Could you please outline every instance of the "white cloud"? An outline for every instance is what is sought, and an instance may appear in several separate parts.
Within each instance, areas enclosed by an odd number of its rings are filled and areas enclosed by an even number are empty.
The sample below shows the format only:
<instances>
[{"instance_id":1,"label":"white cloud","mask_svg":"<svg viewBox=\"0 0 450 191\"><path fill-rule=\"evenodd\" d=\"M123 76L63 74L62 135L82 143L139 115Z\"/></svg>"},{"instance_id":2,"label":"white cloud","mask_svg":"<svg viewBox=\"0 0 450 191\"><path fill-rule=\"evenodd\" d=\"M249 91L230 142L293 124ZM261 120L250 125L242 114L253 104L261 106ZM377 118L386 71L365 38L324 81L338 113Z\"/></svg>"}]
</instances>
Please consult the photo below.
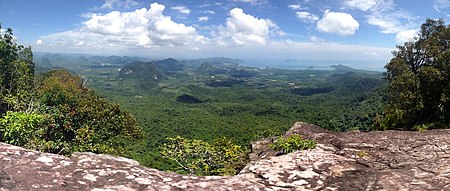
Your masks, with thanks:
<instances>
[{"instance_id":1,"label":"white cloud","mask_svg":"<svg viewBox=\"0 0 450 191\"><path fill-rule=\"evenodd\" d=\"M113 9L113 6L116 4L117 0L105 0L104 4L99 8L104 9Z\"/></svg>"},{"instance_id":2,"label":"white cloud","mask_svg":"<svg viewBox=\"0 0 450 191\"><path fill-rule=\"evenodd\" d=\"M281 42L288 46L292 46L296 44L295 43L293 40L288 39L286 40L282 40Z\"/></svg>"},{"instance_id":3,"label":"white cloud","mask_svg":"<svg viewBox=\"0 0 450 191\"><path fill-rule=\"evenodd\" d=\"M219 32L219 36L218 43L222 45L227 45L229 41L234 45L240 46L249 43L262 44L266 44L269 37L271 33L282 34L277 25L269 19L260 19L253 16L249 14L244 13L242 9L238 8L234 8L229 12L229 16L227 19L225 27L220 27Z\"/></svg>"},{"instance_id":4,"label":"white cloud","mask_svg":"<svg viewBox=\"0 0 450 191\"><path fill-rule=\"evenodd\" d=\"M358 9L363 11L367 11L375 7L379 1L377 0L346 0L348 1L344 1L344 5L348 7Z\"/></svg>"},{"instance_id":5,"label":"white cloud","mask_svg":"<svg viewBox=\"0 0 450 191\"><path fill-rule=\"evenodd\" d=\"M40 45L44 42L40 39L39 39L36 41L36 45Z\"/></svg>"},{"instance_id":6,"label":"white cloud","mask_svg":"<svg viewBox=\"0 0 450 191\"><path fill-rule=\"evenodd\" d=\"M130 8L130 7L138 5L139 3L133 0L128 0L122 1L124 0L105 0L104 4L100 7L100 9L104 9L111 10L117 8Z\"/></svg>"},{"instance_id":7,"label":"white cloud","mask_svg":"<svg viewBox=\"0 0 450 191\"><path fill-rule=\"evenodd\" d=\"M296 12L297 17L302 20L305 21L311 21L313 22L319 20L319 18L315 15L308 12Z\"/></svg>"},{"instance_id":8,"label":"white cloud","mask_svg":"<svg viewBox=\"0 0 450 191\"><path fill-rule=\"evenodd\" d=\"M187 8L184 6L177 6L173 7L170 9L175 10L182 14L186 14L186 15L190 14L191 10Z\"/></svg>"},{"instance_id":9,"label":"white cloud","mask_svg":"<svg viewBox=\"0 0 450 191\"><path fill-rule=\"evenodd\" d=\"M234 0L232 1L236 2L251 3L253 5L260 5L267 4L267 0Z\"/></svg>"},{"instance_id":10,"label":"white cloud","mask_svg":"<svg viewBox=\"0 0 450 191\"><path fill-rule=\"evenodd\" d=\"M298 10L302 9L302 6L297 4L292 4L288 6L290 8L294 10Z\"/></svg>"},{"instance_id":11,"label":"white cloud","mask_svg":"<svg viewBox=\"0 0 450 191\"><path fill-rule=\"evenodd\" d=\"M378 53L377 52L369 51L368 51L363 52L367 55L372 56L378 56Z\"/></svg>"},{"instance_id":12,"label":"white cloud","mask_svg":"<svg viewBox=\"0 0 450 191\"><path fill-rule=\"evenodd\" d=\"M334 60L360 61L364 64L374 60L380 64L379 69L391 58L390 49L356 45L347 45L328 43L316 36L310 36L311 42L303 43L286 40L272 40L282 33L278 26L271 20L266 18L259 18L244 12L242 9L236 8L229 11L229 15L222 25L206 29L202 29L173 21L169 16L164 15L165 6L154 2L149 8L144 8L126 12L115 11L104 14L95 13L86 15L85 22L81 23L80 27L70 30L40 37L42 44L36 47L38 51L63 52L71 53L110 54L167 57L188 57L192 58L218 56L223 56L237 58L275 58L279 57L290 58L307 58L313 60L321 60L325 59ZM198 34L197 30L211 30L204 33L212 32L212 37L210 39ZM267 43L271 46L261 46ZM372 55L369 60L367 54ZM213 39L216 43L210 43ZM221 44L225 46L217 46Z\"/></svg>"},{"instance_id":13,"label":"white cloud","mask_svg":"<svg viewBox=\"0 0 450 191\"><path fill-rule=\"evenodd\" d=\"M317 28L320 32L331 33L336 34L342 36L347 36L354 35L357 29L358 30L359 29L359 25L358 21L353 18L351 14L340 12L334 12L327 10L324 13L323 18L318 21L317 24Z\"/></svg>"},{"instance_id":14,"label":"white cloud","mask_svg":"<svg viewBox=\"0 0 450 191\"><path fill-rule=\"evenodd\" d=\"M450 6L450 1L448 0L435 0L433 4L433 8L437 11L448 16L449 18L450 16L449 12Z\"/></svg>"},{"instance_id":15,"label":"white cloud","mask_svg":"<svg viewBox=\"0 0 450 191\"><path fill-rule=\"evenodd\" d=\"M251 3L255 3L259 1L257 0L232 0L235 2L242 2Z\"/></svg>"},{"instance_id":16,"label":"white cloud","mask_svg":"<svg viewBox=\"0 0 450 191\"><path fill-rule=\"evenodd\" d=\"M397 22L393 20L387 19L384 17L380 15L370 15L369 17L368 15L367 23L378 27L381 29L381 33L388 34L396 33L397 32L401 30L402 30L400 25L397 25Z\"/></svg>"},{"instance_id":17,"label":"white cloud","mask_svg":"<svg viewBox=\"0 0 450 191\"><path fill-rule=\"evenodd\" d=\"M77 41L79 42L75 42L74 45L75 46L80 47L78 46L83 46L84 45L84 41Z\"/></svg>"},{"instance_id":18,"label":"white cloud","mask_svg":"<svg viewBox=\"0 0 450 191\"><path fill-rule=\"evenodd\" d=\"M380 32L386 34L396 34L396 42L403 42L407 30L410 32L412 28L418 27L420 22L417 22L417 18L410 13L400 8L395 4L394 0L346 0L343 4L346 8L357 9L363 11L367 13L366 18L366 22L369 24L380 28ZM439 1L450 6L449 0L436 0L435 3Z\"/></svg>"},{"instance_id":19,"label":"white cloud","mask_svg":"<svg viewBox=\"0 0 450 191\"><path fill-rule=\"evenodd\" d=\"M202 22L210 20L209 19L209 17L205 16L201 16L203 17L198 17L198 21Z\"/></svg>"},{"instance_id":20,"label":"white cloud","mask_svg":"<svg viewBox=\"0 0 450 191\"><path fill-rule=\"evenodd\" d=\"M310 36L309 39L311 42L318 43L325 42L325 40L319 37L312 35L314 36Z\"/></svg>"},{"instance_id":21,"label":"white cloud","mask_svg":"<svg viewBox=\"0 0 450 191\"><path fill-rule=\"evenodd\" d=\"M123 12L115 11L105 14L94 14L84 22L82 27L68 31L53 34L41 37L41 39L54 48L59 47L78 47L82 46L86 49L95 49L116 50L141 47L151 48L179 46L186 46L196 44L206 44L208 39L203 36L198 34L195 28L181 23L176 23L168 16L162 15L166 6L156 3L152 3L149 9L145 8L139 9L129 12Z\"/></svg>"},{"instance_id":22,"label":"white cloud","mask_svg":"<svg viewBox=\"0 0 450 191\"><path fill-rule=\"evenodd\" d=\"M202 11L199 13L208 14L214 15L215 13L215 11L209 10L205 10L207 11Z\"/></svg>"},{"instance_id":23,"label":"white cloud","mask_svg":"<svg viewBox=\"0 0 450 191\"><path fill-rule=\"evenodd\" d=\"M417 30L404 30L406 31L401 31L397 33L395 39L397 43L402 43L410 41L413 41L416 36L417 36L418 32Z\"/></svg>"},{"instance_id":24,"label":"white cloud","mask_svg":"<svg viewBox=\"0 0 450 191\"><path fill-rule=\"evenodd\" d=\"M400 11L394 12L396 11L388 12L383 11L381 12L375 12L367 16L367 22L368 24L376 26L380 28L382 30L379 32L386 34L393 34L402 31L410 29L417 26L418 24L417 22L413 22L414 18L407 13L405 12Z\"/></svg>"}]
</instances>

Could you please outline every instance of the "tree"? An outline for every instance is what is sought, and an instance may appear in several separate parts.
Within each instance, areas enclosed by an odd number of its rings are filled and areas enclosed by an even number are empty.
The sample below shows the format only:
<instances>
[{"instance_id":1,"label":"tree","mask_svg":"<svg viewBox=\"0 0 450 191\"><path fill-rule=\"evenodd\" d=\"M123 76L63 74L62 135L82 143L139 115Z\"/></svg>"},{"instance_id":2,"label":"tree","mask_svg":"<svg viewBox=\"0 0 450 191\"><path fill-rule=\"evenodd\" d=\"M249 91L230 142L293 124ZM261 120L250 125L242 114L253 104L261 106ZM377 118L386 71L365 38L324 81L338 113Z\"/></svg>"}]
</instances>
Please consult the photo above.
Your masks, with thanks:
<instances>
[{"instance_id":1,"label":"tree","mask_svg":"<svg viewBox=\"0 0 450 191\"><path fill-rule=\"evenodd\" d=\"M416 38L412 41L404 43L402 46L397 46L398 50L393 52L393 57L389 63L384 67L387 69L386 78L390 82L389 90L389 102L384 111L382 119L378 120L381 128L386 129L392 128L399 129L406 129L436 127L443 125L448 125L450 121L450 26L446 26L443 19L436 20L428 19L422 26Z\"/></svg>"},{"instance_id":2,"label":"tree","mask_svg":"<svg viewBox=\"0 0 450 191\"><path fill-rule=\"evenodd\" d=\"M23 110L28 111L32 109L33 103L32 88L33 90L34 71L35 65L32 60L33 57L31 47L26 48L22 45L18 45L16 39L14 38L12 29L8 28L4 33L0 33L0 71L2 71L0 74L0 115L3 115L7 111L13 110L18 111ZM1 24L0 27L0 32L1 31Z\"/></svg>"}]
</instances>

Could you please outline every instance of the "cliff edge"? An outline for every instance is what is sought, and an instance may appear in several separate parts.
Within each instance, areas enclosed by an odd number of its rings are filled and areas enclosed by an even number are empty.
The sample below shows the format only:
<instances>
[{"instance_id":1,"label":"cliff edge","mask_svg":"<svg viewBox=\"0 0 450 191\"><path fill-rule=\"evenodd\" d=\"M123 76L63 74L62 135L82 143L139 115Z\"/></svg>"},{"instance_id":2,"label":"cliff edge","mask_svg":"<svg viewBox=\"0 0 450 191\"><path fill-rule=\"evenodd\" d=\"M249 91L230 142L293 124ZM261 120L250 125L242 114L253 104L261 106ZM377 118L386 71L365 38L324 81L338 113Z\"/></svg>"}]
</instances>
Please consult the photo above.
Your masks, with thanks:
<instances>
[{"instance_id":1,"label":"cliff edge","mask_svg":"<svg viewBox=\"0 0 450 191\"><path fill-rule=\"evenodd\" d=\"M0 190L84 190L103 191L172 190L450 190L450 130L433 130L421 132L401 131L365 132L352 132L340 133L330 132L313 125L302 123L296 123L285 135L300 134L307 138L314 139L318 142L317 149L301 151L279 156L266 146L272 141L269 139L257 141L253 144L252 162L245 167L238 175L222 177L212 176L202 177L183 175L160 171L141 166L134 160L118 157L88 153L76 153L70 158L57 155L37 152L6 144L0 142Z\"/></svg>"}]
</instances>

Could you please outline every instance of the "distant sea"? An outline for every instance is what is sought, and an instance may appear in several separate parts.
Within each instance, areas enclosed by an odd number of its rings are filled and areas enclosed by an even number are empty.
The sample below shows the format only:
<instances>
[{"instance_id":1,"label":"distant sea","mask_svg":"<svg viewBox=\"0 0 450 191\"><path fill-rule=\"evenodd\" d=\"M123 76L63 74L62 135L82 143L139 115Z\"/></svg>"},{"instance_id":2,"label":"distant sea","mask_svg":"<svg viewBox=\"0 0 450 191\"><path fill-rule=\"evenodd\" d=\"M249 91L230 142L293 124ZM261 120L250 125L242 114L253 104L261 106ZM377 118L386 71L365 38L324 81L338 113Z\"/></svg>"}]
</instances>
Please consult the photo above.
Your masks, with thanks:
<instances>
[{"instance_id":1,"label":"distant sea","mask_svg":"<svg viewBox=\"0 0 450 191\"><path fill-rule=\"evenodd\" d=\"M288 69L305 70L309 69L310 70L335 70L329 66L334 65L339 65L339 64L354 68L355 69L374 71L381 71L381 72L385 71L384 67L386 63L378 62L372 62L350 61L340 61L318 60L307 60L285 59L284 60L278 59L241 59L245 62L240 63L241 65L246 66L261 68L273 68Z\"/></svg>"}]
</instances>

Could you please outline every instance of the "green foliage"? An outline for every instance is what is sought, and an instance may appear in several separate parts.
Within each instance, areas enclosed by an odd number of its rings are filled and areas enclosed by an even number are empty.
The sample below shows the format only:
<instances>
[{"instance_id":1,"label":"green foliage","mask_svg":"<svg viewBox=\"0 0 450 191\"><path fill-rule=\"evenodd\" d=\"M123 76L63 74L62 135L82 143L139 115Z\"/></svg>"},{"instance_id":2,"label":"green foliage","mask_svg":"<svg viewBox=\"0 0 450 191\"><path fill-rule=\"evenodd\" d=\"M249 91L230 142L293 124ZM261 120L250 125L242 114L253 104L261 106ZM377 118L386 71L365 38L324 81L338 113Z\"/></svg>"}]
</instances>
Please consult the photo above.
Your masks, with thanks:
<instances>
[{"instance_id":1,"label":"green foliage","mask_svg":"<svg viewBox=\"0 0 450 191\"><path fill-rule=\"evenodd\" d=\"M450 26L446 26L442 19L438 20L429 19L421 26L421 30L418 36L414 41L405 43L403 46L397 46L398 50L393 53L394 57L385 67L387 70L386 77L390 83L389 90L389 103L385 108L382 116L380 116L377 122L380 129L425 129L434 127L433 123L450 124L450 40Z\"/></svg>"},{"instance_id":2,"label":"green foliage","mask_svg":"<svg viewBox=\"0 0 450 191\"><path fill-rule=\"evenodd\" d=\"M165 76L164 80L155 80L153 71L161 68L156 61L157 66L129 68L133 61L119 61L109 66L101 66L95 57L73 55L49 54L42 56L50 59L51 65L67 68L71 71L85 78L85 85L95 89L96 93L118 104L133 114L146 134L146 138L137 143L127 144L126 148L134 159L146 166L163 170L190 173L174 161L163 157L159 148L165 143L170 143L164 138L180 136L190 140L200 140L212 146L217 137L224 137L245 150L250 148L250 142L263 137L278 136L290 128L294 122L301 121L315 124L334 131L361 130L371 130L377 113L381 112L385 98L383 90L384 81L381 72L371 72L339 67L335 70L320 71L312 70L259 69L233 64L233 60L217 61L202 65L203 61L194 63L188 60L180 62L184 67L179 69L160 70ZM66 107L51 107L47 113L57 112L61 114L59 118L52 118L59 125L64 120L73 123L72 118L63 114L71 112L70 108L77 107L77 102L70 101ZM70 95L71 90L58 96L54 93L50 94L48 104L80 99L76 96ZM294 89L318 89L330 86L330 91L299 95ZM95 130L83 127L78 130L78 137L93 137ZM186 94L201 101L184 101ZM53 92L64 92L64 88L58 88ZM47 143L63 143L61 140ZM54 152L60 152L56 148Z\"/></svg>"},{"instance_id":3,"label":"green foliage","mask_svg":"<svg viewBox=\"0 0 450 191\"><path fill-rule=\"evenodd\" d=\"M280 151L283 153L290 153L295 151L298 150L312 149L316 147L316 141L307 139L303 139L300 135L296 134L293 134L288 137L281 137L275 140L276 141L268 146L276 151Z\"/></svg>"},{"instance_id":4,"label":"green foliage","mask_svg":"<svg viewBox=\"0 0 450 191\"><path fill-rule=\"evenodd\" d=\"M366 151L362 150L358 152L357 151L356 155L361 158L363 158L369 155L368 154Z\"/></svg>"},{"instance_id":5,"label":"green foliage","mask_svg":"<svg viewBox=\"0 0 450 191\"><path fill-rule=\"evenodd\" d=\"M34 75L34 64L32 61L32 56L31 47L26 48L22 45L18 45L13 35L12 29L8 28L4 34L0 34L0 107L0 115L12 110L16 111L25 110L31 110L33 102L32 98L32 94ZM1 31L1 24L0 29Z\"/></svg>"},{"instance_id":6,"label":"green foliage","mask_svg":"<svg viewBox=\"0 0 450 191\"><path fill-rule=\"evenodd\" d=\"M29 114L22 112L14 112L8 111L4 117L0 118L0 132L3 136L2 137L2 141L7 143L16 145L23 146L28 143L29 139L31 138L33 134L35 129L39 127L43 121L43 116L36 114Z\"/></svg>"},{"instance_id":7,"label":"green foliage","mask_svg":"<svg viewBox=\"0 0 450 191\"><path fill-rule=\"evenodd\" d=\"M38 94L40 100L44 105L39 109L45 116L44 125L36 131L32 139L29 144L29 147L43 151L55 153L66 154L76 151L88 151L98 153L104 153L118 155L125 155L129 153L124 149L127 144L130 144L143 136L143 133L130 113L121 110L118 105L109 103L108 101L95 95L92 91L83 87L82 82L80 78L64 70L54 70L43 75L39 81Z\"/></svg>"},{"instance_id":8,"label":"green foliage","mask_svg":"<svg viewBox=\"0 0 450 191\"><path fill-rule=\"evenodd\" d=\"M180 166L172 160L167 160L162 156L158 148L165 142L165 138L180 136L192 140L200 140L211 143L218 137L225 137L237 145L249 149L251 141L264 137L270 137L274 135L281 135L286 131L297 121L309 122L334 131L345 131L350 129L371 130L376 114L381 112L383 99L383 86L382 73L364 73L356 72L337 75L335 71L279 70L262 70L256 74L257 78L252 77L246 80L240 80L246 85L234 85L230 87L210 87L205 82L211 81L211 76L197 76L197 81L191 81L195 77L181 74L194 71L194 69L187 67L185 71L178 73L177 77L171 77L160 83L157 88L143 89L137 89L114 82L112 77L103 79L98 76L99 71L84 75L93 80L87 82L98 93L132 112L148 136L141 144L132 145L130 149L134 158L144 165L154 168L173 171ZM335 90L331 92L307 96L300 96L289 91L295 88L286 83L293 80L298 86L315 87L332 86ZM202 101L201 103L181 103L176 99L180 95L190 95ZM269 79L276 79L278 83L272 83Z\"/></svg>"},{"instance_id":9,"label":"green foliage","mask_svg":"<svg viewBox=\"0 0 450 191\"><path fill-rule=\"evenodd\" d=\"M247 152L241 146L235 145L228 140L223 138L216 140L211 144L200 140L191 140L179 136L172 138L167 138L168 143L165 143L161 148L161 153L163 157L176 162L178 167L176 172L199 175L234 175L245 166Z\"/></svg>"}]
</instances>

